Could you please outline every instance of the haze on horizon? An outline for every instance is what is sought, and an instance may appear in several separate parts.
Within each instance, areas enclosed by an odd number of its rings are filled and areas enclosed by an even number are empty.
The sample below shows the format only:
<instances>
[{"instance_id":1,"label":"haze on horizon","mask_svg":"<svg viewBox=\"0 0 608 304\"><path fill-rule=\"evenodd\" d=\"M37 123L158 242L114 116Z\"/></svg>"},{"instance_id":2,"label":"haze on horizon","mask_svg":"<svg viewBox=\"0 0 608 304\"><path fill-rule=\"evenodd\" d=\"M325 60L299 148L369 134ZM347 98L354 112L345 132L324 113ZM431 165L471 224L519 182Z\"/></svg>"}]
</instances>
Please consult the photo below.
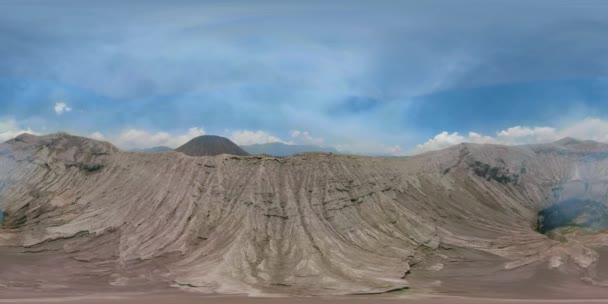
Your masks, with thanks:
<instances>
[{"instance_id":1,"label":"haze on horizon","mask_svg":"<svg viewBox=\"0 0 608 304\"><path fill-rule=\"evenodd\" d=\"M331 1L171 1L107 1L96 3L77 1L4 1L0 3L0 142L24 132L43 134L61 131L106 140L126 149L169 146L174 148L196 136L210 133L225 136L241 145L272 142L329 146L345 152L380 155L404 155L437 149L464 142L516 144L553 141L566 136L608 142L608 39L608 4L604 1L466 1Z\"/></svg>"}]
</instances>

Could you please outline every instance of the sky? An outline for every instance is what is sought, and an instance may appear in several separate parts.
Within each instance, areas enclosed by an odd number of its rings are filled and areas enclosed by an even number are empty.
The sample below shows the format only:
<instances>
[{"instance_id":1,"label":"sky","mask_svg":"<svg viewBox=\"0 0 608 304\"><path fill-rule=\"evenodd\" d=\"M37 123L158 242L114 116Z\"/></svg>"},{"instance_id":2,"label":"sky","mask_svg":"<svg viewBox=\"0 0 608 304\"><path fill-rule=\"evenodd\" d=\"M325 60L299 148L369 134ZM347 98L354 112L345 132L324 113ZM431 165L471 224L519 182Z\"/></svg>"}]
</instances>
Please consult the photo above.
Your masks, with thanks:
<instances>
[{"instance_id":1,"label":"sky","mask_svg":"<svg viewBox=\"0 0 608 304\"><path fill-rule=\"evenodd\" d=\"M443 148L462 142L518 144L554 141L567 136L608 142L608 19L608 1L518 0L406 1L263 1L63 1L0 0L0 142L24 132L44 134L62 131L111 142L124 149L164 146L176 147L194 137L205 134L223 135L242 145L271 142L332 146L343 152L374 155L409 155Z\"/></svg>"}]
</instances>

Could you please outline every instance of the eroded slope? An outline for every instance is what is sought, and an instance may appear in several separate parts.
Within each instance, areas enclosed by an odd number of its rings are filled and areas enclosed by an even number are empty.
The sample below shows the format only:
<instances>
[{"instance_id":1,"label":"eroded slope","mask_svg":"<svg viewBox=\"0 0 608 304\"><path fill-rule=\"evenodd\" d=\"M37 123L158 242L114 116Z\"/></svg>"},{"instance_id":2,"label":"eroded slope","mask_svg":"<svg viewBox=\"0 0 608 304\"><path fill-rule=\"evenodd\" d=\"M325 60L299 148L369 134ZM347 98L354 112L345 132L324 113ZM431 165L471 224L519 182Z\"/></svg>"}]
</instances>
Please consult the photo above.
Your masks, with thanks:
<instances>
[{"instance_id":1,"label":"eroded slope","mask_svg":"<svg viewBox=\"0 0 608 304\"><path fill-rule=\"evenodd\" d=\"M376 293L409 287L408 274L429 261L441 261L424 271L439 272L456 259L474 259L483 253L499 257L501 271L542 264L599 285L604 284L595 269L599 257L595 248L608 245L606 234L599 233L564 242L551 239L535 231L537 210L569 197L584 195L603 202L607 188L608 148L571 143L518 147L463 145L406 159L393 159L324 154L305 154L287 158L227 156L191 157L175 152L153 154L122 152L109 144L63 134L40 137L25 135L0 146L1 206L6 215L0 234L0 246L19 246L35 251L52 252L87 265L95 265L96 272L74 266L75 273L98 276L111 285L164 284L207 292L242 293L270 292L304 294ZM17 281L17 276L7 279L0 271L0 279Z\"/></svg>"}]
</instances>

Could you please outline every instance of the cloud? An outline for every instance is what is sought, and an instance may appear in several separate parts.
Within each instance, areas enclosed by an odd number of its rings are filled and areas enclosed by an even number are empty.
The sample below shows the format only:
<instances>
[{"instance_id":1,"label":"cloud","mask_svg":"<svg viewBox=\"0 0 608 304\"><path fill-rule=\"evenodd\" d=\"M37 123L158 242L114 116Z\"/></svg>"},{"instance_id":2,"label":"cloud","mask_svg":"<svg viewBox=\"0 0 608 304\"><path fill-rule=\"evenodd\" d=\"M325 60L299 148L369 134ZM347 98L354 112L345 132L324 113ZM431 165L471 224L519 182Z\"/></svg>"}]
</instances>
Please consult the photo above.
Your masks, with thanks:
<instances>
[{"instance_id":1,"label":"cloud","mask_svg":"<svg viewBox=\"0 0 608 304\"><path fill-rule=\"evenodd\" d=\"M467 136L463 136L457 132L449 133L445 131L438 134L432 138L421 144L417 145L411 153L416 154L445 148L465 142L474 143L488 143L510 145L515 145L552 142L565 137L571 137L586 140L593 140L601 142L608 142L608 121L596 118L587 118L559 128L544 126L537 127L517 126L512 127L499 131L493 136L485 136L475 132L469 132Z\"/></svg>"},{"instance_id":2,"label":"cloud","mask_svg":"<svg viewBox=\"0 0 608 304\"><path fill-rule=\"evenodd\" d=\"M600 119L594 118L590 118L571 125L565 128L560 131L560 137L565 137L567 136L582 139L586 139L593 140L601 142L608 142L608 121Z\"/></svg>"},{"instance_id":3,"label":"cloud","mask_svg":"<svg viewBox=\"0 0 608 304\"><path fill-rule=\"evenodd\" d=\"M291 131L290 132L290 140L287 142L290 144L311 145L322 145L324 141L322 138L318 138L311 136L309 132L307 131L293 130Z\"/></svg>"},{"instance_id":4,"label":"cloud","mask_svg":"<svg viewBox=\"0 0 608 304\"><path fill-rule=\"evenodd\" d=\"M105 137L102 133L98 132L93 132L95 133L90 134L89 137L96 140L104 140L105 138Z\"/></svg>"},{"instance_id":5,"label":"cloud","mask_svg":"<svg viewBox=\"0 0 608 304\"><path fill-rule=\"evenodd\" d=\"M445 148L465 142L478 143L498 143L495 139L491 137L482 135L474 132L469 132L468 136L463 136L457 132L449 133L445 131L438 134L424 143L417 145L412 154L416 154Z\"/></svg>"},{"instance_id":6,"label":"cloud","mask_svg":"<svg viewBox=\"0 0 608 304\"><path fill-rule=\"evenodd\" d=\"M123 131L117 135L108 138L109 141L124 149L149 148L151 147L164 146L175 148L185 143L194 137L201 136L206 134L205 130L201 128L190 128L185 134L173 134L166 132L160 132L152 133L148 131L137 129L128 129ZM96 135L100 135L104 138L106 138L100 133Z\"/></svg>"},{"instance_id":7,"label":"cloud","mask_svg":"<svg viewBox=\"0 0 608 304\"><path fill-rule=\"evenodd\" d=\"M497 141L504 144L522 144L531 143L546 142L553 141L559 139L561 133L568 133L566 132L561 132L554 128L550 127L528 127L516 126L497 132ZM561 137L568 136L565 135Z\"/></svg>"},{"instance_id":8,"label":"cloud","mask_svg":"<svg viewBox=\"0 0 608 304\"><path fill-rule=\"evenodd\" d=\"M324 138L314 137L307 131L293 130L289 131L289 137L286 141L265 131L257 130L258 131L244 130L237 130L235 131L228 132L228 137L239 145L263 144L267 143L278 142L294 145L315 145L319 146L323 144Z\"/></svg>"},{"instance_id":9,"label":"cloud","mask_svg":"<svg viewBox=\"0 0 608 304\"><path fill-rule=\"evenodd\" d=\"M389 146L384 149L384 150L387 155L396 156L402 156L406 154L406 152L402 150L401 146L397 145L393 145L395 146Z\"/></svg>"},{"instance_id":10,"label":"cloud","mask_svg":"<svg viewBox=\"0 0 608 304\"><path fill-rule=\"evenodd\" d=\"M65 112L69 112L73 110L65 103L63 102L59 102L55 104L54 109L54 110L58 116L64 113Z\"/></svg>"},{"instance_id":11,"label":"cloud","mask_svg":"<svg viewBox=\"0 0 608 304\"><path fill-rule=\"evenodd\" d=\"M23 128L19 127L18 123L13 119L6 119L4 120L0 120L0 142L4 142L24 133L34 134L35 135L39 133L33 131L29 128Z\"/></svg>"},{"instance_id":12,"label":"cloud","mask_svg":"<svg viewBox=\"0 0 608 304\"><path fill-rule=\"evenodd\" d=\"M107 140L124 149L137 149L164 146L175 148L185 143L195 137L207 134L203 128L191 128L184 134L164 132L166 131L152 132L142 129L130 128L113 135L107 135L97 131L86 135L89 137L98 140ZM323 138L316 138L311 136L309 132L294 130L290 132L289 140L284 140L279 137L262 130L226 130L223 135L227 137L237 144L242 145L262 144L275 142L279 142L289 144L304 144L319 145L323 142Z\"/></svg>"},{"instance_id":13,"label":"cloud","mask_svg":"<svg viewBox=\"0 0 608 304\"><path fill-rule=\"evenodd\" d=\"M339 152L347 154L363 155L376 156L405 156L409 154L407 150L403 149L400 145L387 145L382 143L365 141L359 141L355 142L335 145L335 147Z\"/></svg>"},{"instance_id":14,"label":"cloud","mask_svg":"<svg viewBox=\"0 0 608 304\"><path fill-rule=\"evenodd\" d=\"M230 133L229 138L237 144L239 145L243 145L262 144L274 142L283 142L282 140L264 131L258 130L259 131L241 130L237 130Z\"/></svg>"},{"instance_id":15,"label":"cloud","mask_svg":"<svg viewBox=\"0 0 608 304\"><path fill-rule=\"evenodd\" d=\"M608 40L603 38L608 28L605 12L590 5L557 6L539 5L522 10L520 4L464 6L447 1L422 5L409 0L388 5L369 1L308 1L287 5L274 1L249 2L240 0L217 6L213 1L184 2L177 6L160 1L146 1L146 5L135 5L127 1L100 2L93 15L89 4L77 2L56 4L4 5L0 13L3 31L0 54L0 109L37 130L45 126L88 134L98 130L111 139L115 130L183 130L200 124L203 117L207 130L263 130L269 135L241 134L250 142L266 142L277 139L287 142L354 146L358 153L385 153L383 143L390 147L398 144L408 151L419 143L420 127L434 135L445 130L469 140L468 129L487 134L511 126L550 125L558 115L571 115L570 105L581 99L594 115L608 115L605 99L606 80L592 80L608 72ZM284 132L293 129L310 131L309 137L292 138ZM49 108L59 101L68 102L54 114ZM510 18L516 12L519 18L515 25ZM65 113L70 107L80 115ZM434 144L442 146L440 137Z\"/></svg>"}]
</instances>

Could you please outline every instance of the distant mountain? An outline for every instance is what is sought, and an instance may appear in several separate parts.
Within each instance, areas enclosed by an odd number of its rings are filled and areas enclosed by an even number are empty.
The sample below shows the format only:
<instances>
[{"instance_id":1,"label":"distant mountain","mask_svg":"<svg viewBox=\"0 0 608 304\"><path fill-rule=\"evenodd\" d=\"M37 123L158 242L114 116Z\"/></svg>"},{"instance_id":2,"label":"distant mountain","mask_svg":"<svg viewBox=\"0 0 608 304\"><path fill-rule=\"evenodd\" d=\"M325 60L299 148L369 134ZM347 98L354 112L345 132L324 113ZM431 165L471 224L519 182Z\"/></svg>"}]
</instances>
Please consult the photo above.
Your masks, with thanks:
<instances>
[{"instance_id":1,"label":"distant mountain","mask_svg":"<svg viewBox=\"0 0 608 304\"><path fill-rule=\"evenodd\" d=\"M329 147L324 147L312 145L291 145L278 142L273 142L275 143L258 144L242 146L242 148L250 154L254 155L261 154L266 154L280 157L284 156L288 156L300 153L309 152L337 153L338 152L335 148Z\"/></svg>"},{"instance_id":2,"label":"distant mountain","mask_svg":"<svg viewBox=\"0 0 608 304\"><path fill-rule=\"evenodd\" d=\"M173 150L169 147L165 146L159 146L157 147L146 148L140 149L133 149L129 151L134 152L139 152L152 153L156 153L169 151Z\"/></svg>"},{"instance_id":3,"label":"distant mountain","mask_svg":"<svg viewBox=\"0 0 608 304\"><path fill-rule=\"evenodd\" d=\"M250 155L240 147L228 139L223 137L211 135L203 135L195 138L174 150L190 156L211 156L223 154L228 154L242 156Z\"/></svg>"}]
</instances>

